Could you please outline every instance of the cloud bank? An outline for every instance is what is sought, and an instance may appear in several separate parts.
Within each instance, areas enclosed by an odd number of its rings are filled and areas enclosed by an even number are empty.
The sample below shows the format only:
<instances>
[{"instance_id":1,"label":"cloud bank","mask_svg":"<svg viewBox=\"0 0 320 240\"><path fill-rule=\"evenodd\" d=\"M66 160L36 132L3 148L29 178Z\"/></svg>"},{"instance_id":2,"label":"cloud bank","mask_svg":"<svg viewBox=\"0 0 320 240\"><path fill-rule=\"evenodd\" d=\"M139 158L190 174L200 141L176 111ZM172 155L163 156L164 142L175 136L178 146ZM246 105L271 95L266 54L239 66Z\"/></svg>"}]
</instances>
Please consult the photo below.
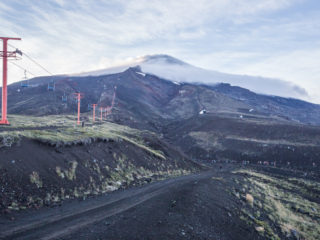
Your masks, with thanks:
<instances>
[{"instance_id":1,"label":"cloud bank","mask_svg":"<svg viewBox=\"0 0 320 240\"><path fill-rule=\"evenodd\" d=\"M130 61L126 64L115 67L89 72L74 75L78 76L96 76L116 73L124 71L130 67L134 67L139 66L144 73L149 73L174 82L183 83L197 83L210 85L220 83L228 83L234 86L238 86L246 88L257 93L286 97L297 98L308 100L309 98L307 91L301 87L289 82L278 79L243 75L230 74L214 71L206 70L186 63L182 61L167 55L151 55L137 58Z\"/></svg>"}]
</instances>

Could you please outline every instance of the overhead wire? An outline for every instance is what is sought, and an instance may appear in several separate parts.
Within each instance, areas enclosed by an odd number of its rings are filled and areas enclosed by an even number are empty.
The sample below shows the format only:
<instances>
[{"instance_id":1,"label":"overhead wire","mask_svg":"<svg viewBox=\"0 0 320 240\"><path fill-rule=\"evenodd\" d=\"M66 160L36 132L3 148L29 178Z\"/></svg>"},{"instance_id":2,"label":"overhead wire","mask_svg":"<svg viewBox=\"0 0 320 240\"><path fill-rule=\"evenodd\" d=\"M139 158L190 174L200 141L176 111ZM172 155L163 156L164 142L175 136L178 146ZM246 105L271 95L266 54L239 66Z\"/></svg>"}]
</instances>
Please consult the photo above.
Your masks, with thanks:
<instances>
[{"instance_id":1,"label":"overhead wire","mask_svg":"<svg viewBox=\"0 0 320 240\"><path fill-rule=\"evenodd\" d=\"M28 58L37 65L52 76L54 75L45 68L37 62L34 60L28 55L24 52L23 51L23 55L27 57Z\"/></svg>"},{"instance_id":2,"label":"overhead wire","mask_svg":"<svg viewBox=\"0 0 320 240\"><path fill-rule=\"evenodd\" d=\"M50 75L53 76L53 74L44 67L42 65L32 58L27 54L23 51L20 50L23 54L25 56L31 61L39 67ZM9 43L8 44L9 46L15 49L19 49L17 48L13 45Z\"/></svg>"},{"instance_id":3,"label":"overhead wire","mask_svg":"<svg viewBox=\"0 0 320 240\"><path fill-rule=\"evenodd\" d=\"M14 62L10 61L8 62L23 70L26 71L26 72L34 77L35 77L37 76L26 69L19 65Z\"/></svg>"}]
</instances>

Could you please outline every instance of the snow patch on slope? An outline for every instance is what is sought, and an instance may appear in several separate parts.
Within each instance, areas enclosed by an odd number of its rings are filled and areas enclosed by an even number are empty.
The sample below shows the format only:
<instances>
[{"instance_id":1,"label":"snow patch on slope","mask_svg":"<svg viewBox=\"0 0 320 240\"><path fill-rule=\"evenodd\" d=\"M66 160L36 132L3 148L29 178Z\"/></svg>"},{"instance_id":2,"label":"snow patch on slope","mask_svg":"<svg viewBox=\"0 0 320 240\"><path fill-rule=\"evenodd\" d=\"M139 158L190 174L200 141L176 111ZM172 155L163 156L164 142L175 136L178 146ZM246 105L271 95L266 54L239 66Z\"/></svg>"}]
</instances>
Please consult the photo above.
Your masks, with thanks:
<instances>
[{"instance_id":1,"label":"snow patch on slope","mask_svg":"<svg viewBox=\"0 0 320 240\"><path fill-rule=\"evenodd\" d=\"M138 74L143 76L144 78L146 75L146 74L141 72L135 72Z\"/></svg>"}]
</instances>

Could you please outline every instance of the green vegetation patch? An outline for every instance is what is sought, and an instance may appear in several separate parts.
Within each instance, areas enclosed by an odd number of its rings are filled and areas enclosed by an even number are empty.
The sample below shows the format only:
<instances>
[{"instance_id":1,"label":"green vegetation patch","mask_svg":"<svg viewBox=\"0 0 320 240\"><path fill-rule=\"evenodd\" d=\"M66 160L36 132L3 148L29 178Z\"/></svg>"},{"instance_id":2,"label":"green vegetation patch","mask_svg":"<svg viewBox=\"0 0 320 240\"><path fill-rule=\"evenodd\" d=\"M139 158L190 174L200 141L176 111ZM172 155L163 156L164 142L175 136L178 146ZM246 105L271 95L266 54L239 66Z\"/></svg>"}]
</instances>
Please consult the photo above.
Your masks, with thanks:
<instances>
[{"instance_id":1,"label":"green vegetation patch","mask_svg":"<svg viewBox=\"0 0 320 240\"><path fill-rule=\"evenodd\" d=\"M214 132L207 132L197 131L193 131L189 133L189 136L193 138L196 142L197 145L203 148L208 151L209 151L214 148L214 149L218 149L222 150L224 149L222 145L219 141L219 140L221 137L220 135Z\"/></svg>"},{"instance_id":2,"label":"green vegetation patch","mask_svg":"<svg viewBox=\"0 0 320 240\"><path fill-rule=\"evenodd\" d=\"M250 210L249 208L244 208L243 212L244 216L257 226L263 227L265 231L260 233L265 235L270 239L278 238L277 233L277 228L281 230L282 234L288 237L292 237L304 239L319 239L320 233L320 206L316 201L314 193L319 190L319 183L317 182L300 178L291 178L287 179L280 177L246 169L242 169L234 172L235 174L239 174L244 177L243 182L239 184L244 187L244 192L250 189L250 193L255 200L253 203L254 208ZM258 211L265 214L262 220L260 214L255 214ZM306 191L306 185L308 188Z\"/></svg>"},{"instance_id":3,"label":"green vegetation patch","mask_svg":"<svg viewBox=\"0 0 320 240\"><path fill-rule=\"evenodd\" d=\"M59 146L69 145L81 143L82 144L87 144L98 139L112 139L116 141L121 141L123 140L129 142L146 151L160 158L165 159L164 155L161 151L151 148L143 141L141 136L144 132L129 127L108 122L104 122L103 124L99 124L83 127L76 125L74 119L70 116L55 115L42 117L26 117L18 115L13 115L11 118L11 128L15 128L20 130L9 130L0 132L0 147L10 147L22 137L33 139ZM39 129L32 129L34 128L41 128ZM149 132L147 133L151 134L153 133Z\"/></svg>"}]
</instances>

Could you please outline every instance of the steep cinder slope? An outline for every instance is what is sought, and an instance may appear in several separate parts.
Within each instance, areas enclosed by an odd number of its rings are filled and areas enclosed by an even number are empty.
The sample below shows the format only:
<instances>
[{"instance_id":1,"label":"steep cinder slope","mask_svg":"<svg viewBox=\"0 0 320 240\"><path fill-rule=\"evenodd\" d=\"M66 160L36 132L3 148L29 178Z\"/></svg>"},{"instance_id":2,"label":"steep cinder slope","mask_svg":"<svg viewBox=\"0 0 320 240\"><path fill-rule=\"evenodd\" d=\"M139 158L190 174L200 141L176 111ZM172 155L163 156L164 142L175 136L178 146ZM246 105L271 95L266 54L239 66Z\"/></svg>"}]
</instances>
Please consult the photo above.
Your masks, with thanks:
<instances>
[{"instance_id":1,"label":"steep cinder slope","mask_svg":"<svg viewBox=\"0 0 320 240\"><path fill-rule=\"evenodd\" d=\"M251 108L256 111L263 112L269 115L276 115L285 117L288 119L299 122L309 124L319 125L320 113L320 105L314 104L304 101L296 99L279 97L277 96L272 96L257 94L253 92L243 88L226 84L218 84L209 88L218 92L249 105L253 107Z\"/></svg>"},{"instance_id":2,"label":"steep cinder slope","mask_svg":"<svg viewBox=\"0 0 320 240\"><path fill-rule=\"evenodd\" d=\"M250 115L234 116L219 114L205 114L170 124L164 131L164 136L170 141L178 146L186 153L194 159L207 162L222 161L233 161L237 162L244 161L249 161L255 163L267 161L268 164L287 165L303 168L314 169L319 169L320 163L320 128L315 126L309 126L293 123L288 121L257 117Z\"/></svg>"}]
</instances>

